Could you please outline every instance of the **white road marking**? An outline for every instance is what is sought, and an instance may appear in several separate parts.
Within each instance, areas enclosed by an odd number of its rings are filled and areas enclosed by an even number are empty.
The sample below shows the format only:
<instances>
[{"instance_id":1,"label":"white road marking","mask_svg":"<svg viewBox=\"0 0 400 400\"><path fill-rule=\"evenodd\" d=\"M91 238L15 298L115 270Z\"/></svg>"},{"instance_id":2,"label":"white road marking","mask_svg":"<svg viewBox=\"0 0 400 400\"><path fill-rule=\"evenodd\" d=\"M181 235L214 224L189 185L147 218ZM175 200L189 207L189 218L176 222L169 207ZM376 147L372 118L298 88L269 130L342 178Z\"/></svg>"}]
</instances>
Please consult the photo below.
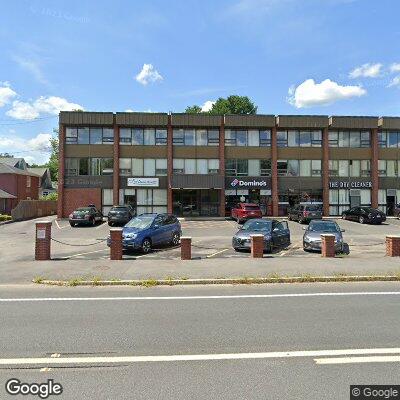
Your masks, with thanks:
<instances>
[{"instance_id":1,"label":"white road marking","mask_svg":"<svg viewBox=\"0 0 400 400\"><path fill-rule=\"evenodd\" d=\"M101 252L108 251L109 249L110 248L107 248L99 250L89 252L81 253L74 254L69 256L65 256L65 257L72 258L85 255Z\"/></svg>"},{"instance_id":2,"label":"white road marking","mask_svg":"<svg viewBox=\"0 0 400 400\"><path fill-rule=\"evenodd\" d=\"M95 229L98 229L103 227L104 226L104 222L101 222L100 224L95 227Z\"/></svg>"},{"instance_id":3,"label":"white road marking","mask_svg":"<svg viewBox=\"0 0 400 400\"><path fill-rule=\"evenodd\" d=\"M51 366L63 364L113 364L124 363L159 362L194 361L234 360L255 359L295 358L304 357L318 357L343 355L400 354L400 348L374 348L370 349L317 350L299 351L273 352L247 353L231 353L209 354L168 355L144 356L101 356L79 357L47 358L8 358L0 359L0 365L4 366L17 365L51 365ZM400 356L395 357L400 358Z\"/></svg>"},{"instance_id":4,"label":"white road marking","mask_svg":"<svg viewBox=\"0 0 400 400\"><path fill-rule=\"evenodd\" d=\"M367 363L379 363L396 362L400 362L400 356L396 355L397 356L379 356L357 357L348 357L330 358L326 358L314 359L316 364L325 365L344 364Z\"/></svg>"},{"instance_id":5,"label":"white road marking","mask_svg":"<svg viewBox=\"0 0 400 400\"><path fill-rule=\"evenodd\" d=\"M214 256L224 252L230 249L228 248L221 250L212 254L206 256L206 258L210 258Z\"/></svg>"},{"instance_id":6,"label":"white road marking","mask_svg":"<svg viewBox=\"0 0 400 400\"><path fill-rule=\"evenodd\" d=\"M357 296L387 296L400 295L400 291L398 292L351 292L303 293L276 294L252 295L220 295L198 296L138 296L112 297L59 297L37 298L0 298L0 302L32 302L55 301L137 301L154 300L158 301L171 300L199 300L214 299L218 300L229 299L242 299L275 298L296 298L319 297L334 297Z\"/></svg>"},{"instance_id":7,"label":"white road marking","mask_svg":"<svg viewBox=\"0 0 400 400\"><path fill-rule=\"evenodd\" d=\"M64 229L68 227L69 227L69 225L63 226L63 227L59 225L58 221L56 220L54 220L56 225L58 229Z\"/></svg>"}]
</instances>

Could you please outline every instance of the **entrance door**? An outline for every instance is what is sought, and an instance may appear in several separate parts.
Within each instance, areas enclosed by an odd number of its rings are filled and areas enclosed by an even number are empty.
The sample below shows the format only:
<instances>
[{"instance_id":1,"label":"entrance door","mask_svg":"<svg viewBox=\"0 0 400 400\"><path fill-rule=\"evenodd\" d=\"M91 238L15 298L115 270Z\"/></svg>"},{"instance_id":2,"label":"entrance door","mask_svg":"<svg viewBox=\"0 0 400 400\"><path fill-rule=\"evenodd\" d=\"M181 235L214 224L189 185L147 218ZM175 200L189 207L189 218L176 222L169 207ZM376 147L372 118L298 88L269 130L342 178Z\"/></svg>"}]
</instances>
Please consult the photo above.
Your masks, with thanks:
<instances>
[{"instance_id":1,"label":"entrance door","mask_svg":"<svg viewBox=\"0 0 400 400\"><path fill-rule=\"evenodd\" d=\"M135 212L135 214L137 214L136 201L136 196L134 195L124 195L124 204L126 205L130 205L133 209Z\"/></svg>"},{"instance_id":2,"label":"entrance door","mask_svg":"<svg viewBox=\"0 0 400 400\"><path fill-rule=\"evenodd\" d=\"M350 196L350 208L357 207L361 205L361 196Z\"/></svg>"},{"instance_id":3,"label":"entrance door","mask_svg":"<svg viewBox=\"0 0 400 400\"><path fill-rule=\"evenodd\" d=\"M396 197L394 196L387 196L387 208L386 212L388 216L393 216L394 214L394 210L396 206Z\"/></svg>"}]
</instances>

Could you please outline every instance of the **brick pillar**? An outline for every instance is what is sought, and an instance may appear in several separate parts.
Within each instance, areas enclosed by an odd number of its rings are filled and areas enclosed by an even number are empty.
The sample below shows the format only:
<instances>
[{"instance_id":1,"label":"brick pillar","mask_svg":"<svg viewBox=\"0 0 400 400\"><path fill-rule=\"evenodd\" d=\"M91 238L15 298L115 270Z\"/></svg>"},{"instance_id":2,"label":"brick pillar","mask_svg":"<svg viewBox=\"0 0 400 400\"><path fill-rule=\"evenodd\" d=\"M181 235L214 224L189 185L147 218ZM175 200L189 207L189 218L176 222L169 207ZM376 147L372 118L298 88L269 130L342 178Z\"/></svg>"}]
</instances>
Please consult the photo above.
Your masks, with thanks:
<instances>
[{"instance_id":1,"label":"brick pillar","mask_svg":"<svg viewBox=\"0 0 400 400\"><path fill-rule=\"evenodd\" d=\"M50 257L51 251L50 253L51 245L51 231L52 221L37 221L36 224L35 247L35 260L50 260L51 256Z\"/></svg>"},{"instance_id":2,"label":"brick pillar","mask_svg":"<svg viewBox=\"0 0 400 400\"><path fill-rule=\"evenodd\" d=\"M173 136L172 119L172 115L168 115L167 138L167 178L168 182L167 195L167 209L168 213L173 214L173 195L172 186L173 164Z\"/></svg>"},{"instance_id":3,"label":"brick pillar","mask_svg":"<svg viewBox=\"0 0 400 400\"><path fill-rule=\"evenodd\" d=\"M59 151L58 174L58 189L57 212L57 217L62 218L64 213L63 210L64 206L64 182L65 160L65 126L60 123L59 126Z\"/></svg>"},{"instance_id":4,"label":"brick pillar","mask_svg":"<svg viewBox=\"0 0 400 400\"><path fill-rule=\"evenodd\" d=\"M271 130L271 179L272 201L272 216L278 216L279 210L278 182L278 178L277 161L278 157L277 138L277 130L275 126Z\"/></svg>"},{"instance_id":5,"label":"brick pillar","mask_svg":"<svg viewBox=\"0 0 400 400\"><path fill-rule=\"evenodd\" d=\"M119 135L120 137L119 132L120 128L116 124L114 119L114 133L113 156L113 163L114 161L113 170L113 204L118 206L119 202ZM114 114L114 118L115 120L115 116Z\"/></svg>"},{"instance_id":6,"label":"brick pillar","mask_svg":"<svg viewBox=\"0 0 400 400\"><path fill-rule=\"evenodd\" d=\"M371 201L371 205L374 209L378 207L378 189L379 185L378 164L379 153L378 140L378 129L372 129L371 132L372 158L371 156L371 176L372 180Z\"/></svg>"},{"instance_id":7,"label":"brick pillar","mask_svg":"<svg viewBox=\"0 0 400 400\"><path fill-rule=\"evenodd\" d=\"M122 260L123 253L122 244L122 229L120 228L113 228L115 229L110 229L110 238L111 242L110 247L110 260Z\"/></svg>"},{"instance_id":8,"label":"brick pillar","mask_svg":"<svg viewBox=\"0 0 400 400\"><path fill-rule=\"evenodd\" d=\"M321 235L322 245L321 256L324 257L335 257L335 235L329 234L323 234Z\"/></svg>"},{"instance_id":9,"label":"brick pillar","mask_svg":"<svg viewBox=\"0 0 400 400\"><path fill-rule=\"evenodd\" d=\"M221 118L221 123L219 133L219 171L220 175L222 175L224 183L223 187L220 192L220 205L219 214L221 217L225 217L225 127L224 123L226 118L223 116Z\"/></svg>"},{"instance_id":10,"label":"brick pillar","mask_svg":"<svg viewBox=\"0 0 400 400\"><path fill-rule=\"evenodd\" d=\"M251 235L251 257L254 258L263 258L264 248L264 236L261 234L254 234L256 235Z\"/></svg>"},{"instance_id":11,"label":"brick pillar","mask_svg":"<svg viewBox=\"0 0 400 400\"><path fill-rule=\"evenodd\" d=\"M323 197L323 216L329 216L329 129L324 127L322 134L322 175Z\"/></svg>"},{"instance_id":12,"label":"brick pillar","mask_svg":"<svg viewBox=\"0 0 400 400\"><path fill-rule=\"evenodd\" d=\"M181 237L180 242L181 240L181 260L191 260L191 248L192 238L190 237Z\"/></svg>"},{"instance_id":13,"label":"brick pillar","mask_svg":"<svg viewBox=\"0 0 400 400\"><path fill-rule=\"evenodd\" d=\"M386 256L393 257L399 257L400 255L400 236L392 235L388 236L386 236Z\"/></svg>"}]
</instances>

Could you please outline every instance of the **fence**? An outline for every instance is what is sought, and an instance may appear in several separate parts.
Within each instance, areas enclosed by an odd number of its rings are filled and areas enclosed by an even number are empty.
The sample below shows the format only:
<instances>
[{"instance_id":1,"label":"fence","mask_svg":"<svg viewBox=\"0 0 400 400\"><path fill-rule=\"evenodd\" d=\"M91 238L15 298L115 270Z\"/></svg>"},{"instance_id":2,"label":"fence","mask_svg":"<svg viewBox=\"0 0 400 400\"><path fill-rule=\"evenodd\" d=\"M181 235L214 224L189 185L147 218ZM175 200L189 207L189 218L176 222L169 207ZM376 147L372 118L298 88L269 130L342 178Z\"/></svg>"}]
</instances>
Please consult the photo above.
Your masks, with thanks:
<instances>
[{"instance_id":1,"label":"fence","mask_svg":"<svg viewBox=\"0 0 400 400\"><path fill-rule=\"evenodd\" d=\"M11 210L11 215L14 221L22 220L39 217L52 215L57 212L57 201L45 200L21 200L15 208Z\"/></svg>"}]
</instances>

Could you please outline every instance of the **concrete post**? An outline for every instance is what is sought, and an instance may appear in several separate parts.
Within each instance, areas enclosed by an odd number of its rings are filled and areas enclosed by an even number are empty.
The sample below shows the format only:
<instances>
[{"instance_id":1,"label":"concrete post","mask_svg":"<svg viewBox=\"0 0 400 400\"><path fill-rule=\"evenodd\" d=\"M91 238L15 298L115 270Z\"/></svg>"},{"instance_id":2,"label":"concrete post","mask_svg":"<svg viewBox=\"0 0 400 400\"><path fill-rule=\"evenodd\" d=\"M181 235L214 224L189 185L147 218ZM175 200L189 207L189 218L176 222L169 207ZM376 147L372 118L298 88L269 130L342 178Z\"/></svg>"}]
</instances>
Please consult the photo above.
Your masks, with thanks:
<instances>
[{"instance_id":1,"label":"concrete post","mask_svg":"<svg viewBox=\"0 0 400 400\"><path fill-rule=\"evenodd\" d=\"M321 256L324 257L335 257L335 235L329 234L322 234L321 237L322 243Z\"/></svg>"},{"instance_id":2,"label":"concrete post","mask_svg":"<svg viewBox=\"0 0 400 400\"><path fill-rule=\"evenodd\" d=\"M399 257L400 255L400 236L390 235L391 236L386 236L386 256L393 257Z\"/></svg>"},{"instance_id":3,"label":"concrete post","mask_svg":"<svg viewBox=\"0 0 400 400\"><path fill-rule=\"evenodd\" d=\"M192 238L190 237L181 237L180 242L181 240L181 260L191 260L192 256L191 255L191 248Z\"/></svg>"},{"instance_id":4,"label":"concrete post","mask_svg":"<svg viewBox=\"0 0 400 400\"><path fill-rule=\"evenodd\" d=\"M261 234L254 234L256 235L251 235L251 257L254 258L263 258L264 248L264 236Z\"/></svg>"},{"instance_id":5,"label":"concrete post","mask_svg":"<svg viewBox=\"0 0 400 400\"><path fill-rule=\"evenodd\" d=\"M51 240L51 231L52 221L37 221L36 224L35 247L35 260L50 260Z\"/></svg>"},{"instance_id":6,"label":"concrete post","mask_svg":"<svg viewBox=\"0 0 400 400\"><path fill-rule=\"evenodd\" d=\"M115 229L110 229L110 237L111 241L110 248L110 260L122 260L123 253L122 242L122 229L120 228L113 228Z\"/></svg>"}]
</instances>

